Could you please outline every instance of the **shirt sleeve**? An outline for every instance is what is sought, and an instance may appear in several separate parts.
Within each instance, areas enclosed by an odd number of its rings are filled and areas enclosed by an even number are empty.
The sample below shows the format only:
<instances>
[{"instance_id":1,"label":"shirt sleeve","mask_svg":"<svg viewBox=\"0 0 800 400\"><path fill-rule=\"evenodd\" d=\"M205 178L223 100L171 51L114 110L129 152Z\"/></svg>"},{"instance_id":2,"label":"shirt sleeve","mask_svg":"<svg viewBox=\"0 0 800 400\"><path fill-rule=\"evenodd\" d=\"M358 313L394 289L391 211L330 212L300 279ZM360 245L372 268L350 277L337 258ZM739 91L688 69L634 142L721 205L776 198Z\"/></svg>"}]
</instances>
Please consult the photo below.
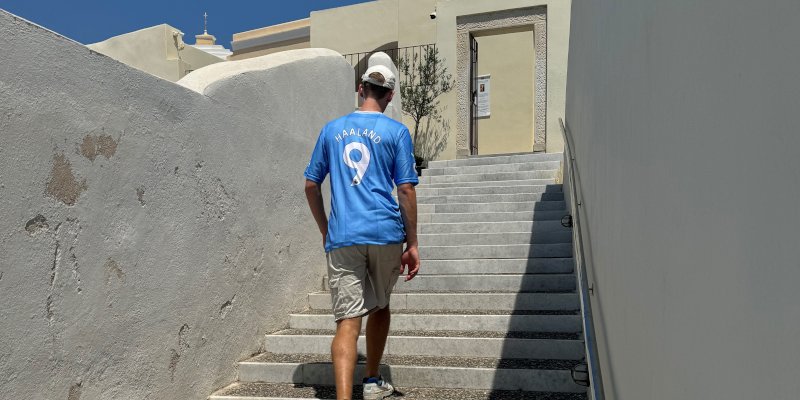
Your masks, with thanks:
<instances>
[{"instance_id":1,"label":"shirt sleeve","mask_svg":"<svg viewBox=\"0 0 800 400\"><path fill-rule=\"evenodd\" d=\"M324 129L320 133L320 134L311 156L311 159L305 171L304 175L307 179L317 183L322 183L329 172L329 166L324 137Z\"/></svg>"},{"instance_id":2,"label":"shirt sleeve","mask_svg":"<svg viewBox=\"0 0 800 400\"><path fill-rule=\"evenodd\" d=\"M393 178L396 185L410 183L416 186L419 182L418 176L416 170L416 161L413 152L413 144L408 129L402 129L396 148Z\"/></svg>"}]
</instances>

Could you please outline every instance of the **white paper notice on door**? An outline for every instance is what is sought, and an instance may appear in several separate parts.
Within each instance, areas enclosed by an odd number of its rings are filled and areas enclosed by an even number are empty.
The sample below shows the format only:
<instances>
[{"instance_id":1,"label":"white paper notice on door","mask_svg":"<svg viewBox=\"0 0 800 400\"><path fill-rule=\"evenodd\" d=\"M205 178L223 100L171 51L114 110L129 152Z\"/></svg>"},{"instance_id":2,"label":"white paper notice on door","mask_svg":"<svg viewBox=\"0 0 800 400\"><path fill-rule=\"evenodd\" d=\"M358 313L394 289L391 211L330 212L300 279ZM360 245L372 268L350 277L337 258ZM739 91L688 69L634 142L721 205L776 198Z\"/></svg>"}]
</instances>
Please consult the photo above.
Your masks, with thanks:
<instances>
[{"instance_id":1,"label":"white paper notice on door","mask_svg":"<svg viewBox=\"0 0 800 400\"><path fill-rule=\"evenodd\" d=\"M483 75L477 77L477 118L489 117L491 113L490 100L490 75Z\"/></svg>"}]
</instances>

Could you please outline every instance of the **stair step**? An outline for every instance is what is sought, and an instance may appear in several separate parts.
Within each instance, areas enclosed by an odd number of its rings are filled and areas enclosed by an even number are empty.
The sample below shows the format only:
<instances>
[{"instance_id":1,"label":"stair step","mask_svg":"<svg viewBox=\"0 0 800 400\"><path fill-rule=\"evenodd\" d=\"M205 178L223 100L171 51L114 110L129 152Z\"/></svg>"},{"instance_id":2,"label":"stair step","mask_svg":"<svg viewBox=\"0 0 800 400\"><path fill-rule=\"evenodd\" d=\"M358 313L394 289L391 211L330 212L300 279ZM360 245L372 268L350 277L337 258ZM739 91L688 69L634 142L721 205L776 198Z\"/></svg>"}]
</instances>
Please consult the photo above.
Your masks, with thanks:
<instances>
[{"instance_id":1,"label":"stair step","mask_svg":"<svg viewBox=\"0 0 800 400\"><path fill-rule=\"evenodd\" d=\"M519 390L549 392L583 392L585 388L575 385L571 378L569 369L579 362L574 360L507 360L492 358L432 357L397 357L387 356L382 359L381 374L398 387L434 387L441 388ZM283 355L264 353L239 363L239 377L242 382L288 383L301 384L330 384L334 381L332 364L329 355L306 354L292 355ZM363 375L365 357L361 355L354 376L354 382L358 382Z\"/></svg>"},{"instance_id":2,"label":"stair step","mask_svg":"<svg viewBox=\"0 0 800 400\"><path fill-rule=\"evenodd\" d=\"M544 332L581 332L581 321L579 315L469 315L435 314L430 315L416 314L403 314L395 311L392 315L392 329L408 331L424 330L429 331L469 331L480 332L493 331ZM332 314L291 314L289 321L289 329L308 329L315 330L334 329L336 325Z\"/></svg>"},{"instance_id":3,"label":"stair step","mask_svg":"<svg viewBox=\"0 0 800 400\"><path fill-rule=\"evenodd\" d=\"M570 360L581 359L584 353L583 342L579 340L547 339L535 339L496 337L456 337L412 336L400 335L390 332L386 346L385 355L407 356L435 356L509 358L522 359L553 359ZM307 334L292 332L285 334L281 332L265 336L264 347L265 351L278 354L297 354L302 353L329 354L333 333L322 334L311 331ZM358 340L358 351L363 354L366 350L365 336L361 335Z\"/></svg>"},{"instance_id":4,"label":"stair step","mask_svg":"<svg viewBox=\"0 0 800 400\"><path fill-rule=\"evenodd\" d=\"M572 244L537 244L529 245L489 245L485 246L477 245L451 246L421 246L419 250L421 259L424 260L452 260L475 259L500 259L541 258L565 258L572 257Z\"/></svg>"},{"instance_id":5,"label":"stair step","mask_svg":"<svg viewBox=\"0 0 800 400\"><path fill-rule=\"evenodd\" d=\"M498 203L535 202L536 206L528 210L566 210L566 204L561 193L552 192L550 193L530 193L508 194L479 194L457 195L421 196L417 197L417 204L475 204ZM547 198L542 201L542 197ZM559 198L556 200L552 199Z\"/></svg>"},{"instance_id":6,"label":"stair step","mask_svg":"<svg viewBox=\"0 0 800 400\"><path fill-rule=\"evenodd\" d=\"M485 203L508 202L536 202L541 199L542 193L517 193L515 194L475 194L459 195L417 196L417 200L418 204L441 204L464 203Z\"/></svg>"},{"instance_id":7,"label":"stair step","mask_svg":"<svg viewBox=\"0 0 800 400\"><path fill-rule=\"evenodd\" d=\"M473 233L484 232L523 231L540 232L570 230L572 228L561 226L561 220L533 220L534 211L486 212L464 213L446 213L428 214L418 213L418 222L420 229L438 229L427 231L431 233L458 232L462 229L479 229ZM433 224L463 224L470 224L463 226L451 225L427 226ZM495 228L488 228L495 224L499 225ZM564 215L568 215L568 211L563 211ZM502 225L508 222L509 225ZM510 225L516 223L520 225Z\"/></svg>"},{"instance_id":8,"label":"stair step","mask_svg":"<svg viewBox=\"0 0 800 400\"><path fill-rule=\"evenodd\" d=\"M562 161L557 160L553 161L530 162L518 163L506 163L470 166L435 168L430 168L423 170L423 176L430 176L466 174L491 173L512 172L542 170L559 170Z\"/></svg>"},{"instance_id":9,"label":"stair step","mask_svg":"<svg viewBox=\"0 0 800 400\"><path fill-rule=\"evenodd\" d=\"M510 212L508 213L448 214L435 214L430 218L431 222L419 223L418 228L418 234L445 234L468 233L481 234L515 232L530 232L534 234L565 233L571 233L572 229L562 226L560 220L556 221L552 220L532 221L533 212ZM485 220L483 221L469 221L471 220Z\"/></svg>"},{"instance_id":10,"label":"stair step","mask_svg":"<svg viewBox=\"0 0 800 400\"><path fill-rule=\"evenodd\" d=\"M554 179L559 171L555 170L540 170L538 171L504 172L494 173L461 174L453 175L421 176L419 179L420 184L452 183L469 182L491 182L513 180Z\"/></svg>"},{"instance_id":11,"label":"stair step","mask_svg":"<svg viewBox=\"0 0 800 400\"><path fill-rule=\"evenodd\" d=\"M521 259L493 259L471 260L428 260L423 263L419 275L451 275L476 274L572 274L574 270L574 258L523 258Z\"/></svg>"},{"instance_id":12,"label":"stair step","mask_svg":"<svg viewBox=\"0 0 800 400\"><path fill-rule=\"evenodd\" d=\"M501 399L526 400L587 400L586 388L576 388L574 393L524 392L517 391L454 389L403 387L398 387L396 395L390 398L401 397L407 400L478 400ZM336 391L334 386L283 384L261 383L235 383L223 389L211 396L208 400L327 400L336 398ZM354 400L362 399L359 385L352 395Z\"/></svg>"},{"instance_id":13,"label":"stair step","mask_svg":"<svg viewBox=\"0 0 800 400\"><path fill-rule=\"evenodd\" d=\"M526 179L506 180L484 181L476 181L472 182L468 181L458 181L452 182L432 183L421 180L418 188L427 189L457 188L478 187L516 186L525 185L537 185L555 186L557 185L554 178L549 178L547 179Z\"/></svg>"},{"instance_id":14,"label":"stair step","mask_svg":"<svg viewBox=\"0 0 800 400\"><path fill-rule=\"evenodd\" d=\"M561 187L554 185L537 185L523 184L514 186L488 186L466 187L432 188L427 185L423 185L417 186L416 191L417 196L459 195L499 194L534 193L557 193L561 192Z\"/></svg>"},{"instance_id":15,"label":"stair step","mask_svg":"<svg viewBox=\"0 0 800 400\"><path fill-rule=\"evenodd\" d=\"M546 208L551 207L560 208L560 202L553 206L537 206L537 204L545 204L541 202L528 201L530 202L500 202L478 203L460 203L438 204L418 204L418 214L449 213L476 213L499 212L528 212L537 211L535 207ZM545 216L547 211L564 215L569 213L563 210L541 210L541 212L534 212L534 219L537 215Z\"/></svg>"},{"instance_id":16,"label":"stair step","mask_svg":"<svg viewBox=\"0 0 800 400\"><path fill-rule=\"evenodd\" d=\"M464 167L480 165L488 165L533 162L560 161L563 160L563 153L529 153L525 154L501 155L494 155L473 157L462 159L438 161L432 161L428 163L428 168Z\"/></svg>"},{"instance_id":17,"label":"stair step","mask_svg":"<svg viewBox=\"0 0 800 400\"><path fill-rule=\"evenodd\" d=\"M401 336L419 337L454 338L504 338L527 339L554 340L582 340L582 334L578 332L523 332L505 331L501 332L493 331L436 331L428 330L406 331L395 331L390 331L390 335ZM289 335L332 335L336 334L334 329L292 329L286 328L274 334Z\"/></svg>"},{"instance_id":18,"label":"stair step","mask_svg":"<svg viewBox=\"0 0 800 400\"><path fill-rule=\"evenodd\" d=\"M443 309L458 310L574 310L579 308L579 299L577 293L438 293L418 292L414 293L393 293L391 297L391 308L396 311L405 310L439 310ZM331 296L330 292L323 291L308 294L309 308L328 311L332 309Z\"/></svg>"},{"instance_id":19,"label":"stair step","mask_svg":"<svg viewBox=\"0 0 800 400\"><path fill-rule=\"evenodd\" d=\"M479 233L460 233L438 234L418 234L419 243L425 246L445 246L468 245L491 245L514 244L539 244L572 243L572 233L568 231L561 232L551 232L544 234L534 234L530 232Z\"/></svg>"},{"instance_id":20,"label":"stair step","mask_svg":"<svg viewBox=\"0 0 800 400\"><path fill-rule=\"evenodd\" d=\"M514 290L530 292L562 292L575 290L576 284L575 274L511 274L505 275L495 274L491 275L479 274L471 275L463 274L461 275L419 275L411 281L400 281L396 286L396 290L405 292L418 291L449 290L466 290L481 291L504 290Z\"/></svg>"},{"instance_id":21,"label":"stair step","mask_svg":"<svg viewBox=\"0 0 800 400\"><path fill-rule=\"evenodd\" d=\"M469 291L480 292L503 291L541 292L545 293L552 292L558 293L574 291L576 286L576 278L574 274L489 274L432 275L420 274L410 281L399 280L393 289L398 292L441 291L445 292L452 291ZM327 275L323 280L323 288L327 289L329 285Z\"/></svg>"}]
</instances>

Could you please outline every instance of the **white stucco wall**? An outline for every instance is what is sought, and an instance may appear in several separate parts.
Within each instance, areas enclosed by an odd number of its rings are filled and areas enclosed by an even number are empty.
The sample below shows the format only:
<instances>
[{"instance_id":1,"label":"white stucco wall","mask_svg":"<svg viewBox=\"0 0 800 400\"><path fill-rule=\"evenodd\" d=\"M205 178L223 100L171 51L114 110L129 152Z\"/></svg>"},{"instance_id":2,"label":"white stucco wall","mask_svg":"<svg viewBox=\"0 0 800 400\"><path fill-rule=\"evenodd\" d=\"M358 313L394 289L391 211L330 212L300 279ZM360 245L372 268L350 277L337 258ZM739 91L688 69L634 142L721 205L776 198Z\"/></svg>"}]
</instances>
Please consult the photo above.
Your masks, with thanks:
<instances>
[{"instance_id":1,"label":"white stucco wall","mask_svg":"<svg viewBox=\"0 0 800 400\"><path fill-rule=\"evenodd\" d=\"M741 0L673 1L649 0L579 0L573 1L566 116L575 140L588 243L596 281L593 309L597 318L607 400L666 399L797 399L800 395L800 313L798 243L800 183L798 98L800 83L797 76L800 3L795 0L773 0L757 3Z\"/></svg>"},{"instance_id":2,"label":"white stucco wall","mask_svg":"<svg viewBox=\"0 0 800 400\"><path fill-rule=\"evenodd\" d=\"M178 29L168 25L160 25L116 36L101 42L86 45L91 49L133 67L161 78L175 82L185 76L188 71L196 70L208 65L225 61L220 58L193 47L183 42L183 35ZM172 36L177 33L178 37Z\"/></svg>"},{"instance_id":3,"label":"white stucco wall","mask_svg":"<svg viewBox=\"0 0 800 400\"><path fill-rule=\"evenodd\" d=\"M265 333L285 327L288 312L303 307L305 294L320 287L324 264L321 240L304 202L302 173L318 133L325 121L352 110L352 70L339 54L325 50L303 50L239 62L216 64L192 74L193 82L182 82L200 92L148 75L1 11L0 75L0 261L0 391L6 399L203 399L217 388L236 380L235 362L258 351Z\"/></svg>"}]
</instances>

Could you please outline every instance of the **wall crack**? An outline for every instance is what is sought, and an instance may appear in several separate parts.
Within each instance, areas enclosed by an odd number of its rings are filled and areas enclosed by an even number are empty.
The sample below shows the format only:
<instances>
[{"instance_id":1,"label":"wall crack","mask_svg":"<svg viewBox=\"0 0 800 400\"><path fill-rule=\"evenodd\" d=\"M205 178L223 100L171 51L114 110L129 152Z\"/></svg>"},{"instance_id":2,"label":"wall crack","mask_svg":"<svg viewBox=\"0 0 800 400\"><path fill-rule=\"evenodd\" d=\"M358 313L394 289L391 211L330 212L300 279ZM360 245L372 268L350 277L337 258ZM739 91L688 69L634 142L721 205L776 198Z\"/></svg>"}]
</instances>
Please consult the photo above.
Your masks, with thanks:
<instances>
[{"instance_id":1,"label":"wall crack","mask_svg":"<svg viewBox=\"0 0 800 400\"><path fill-rule=\"evenodd\" d=\"M234 304L236 299L236 295L234 295L231 299L227 301L220 307L219 316L223 321L232 308L233 304Z\"/></svg>"},{"instance_id":2,"label":"wall crack","mask_svg":"<svg viewBox=\"0 0 800 400\"><path fill-rule=\"evenodd\" d=\"M81 396L82 381L77 383L71 386L68 395L67 400L80 400Z\"/></svg>"},{"instance_id":3,"label":"wall crack","mask_svg":"<svg viewBox=\"0 0 800 400\"><path fill-rule=\"evenodd\" d=\"M170 370L171 378L171 382L174 382L177 366L181 356L180 355L175 349L171 349L171 354L170 361L168 367L169 372Z\"/></svg>"},{"instance_id":4,"label":"wall crack","mask_svg":"<svg viewBox=\"0 0 800 400\"><path fill-rule=\"evenodd\" d=\"M190 346L186 337L191 329L191 328L188 324L184 324L180 329L179 331L178 338L178 344L179 348L184 349L188 349L192 346Z\"/></svg>"},{"instance_id":5,"label":"wall crack","mask_svg":"<svg viewBox=\"0 0 800 400\"><path fill-rule=\"evenodd\" d=\"M144 197L145 191L145 187L143 186L139 186L136 190L137 198L141 206L144 207L145 205Z\"/></svg>"}]
</instances>

